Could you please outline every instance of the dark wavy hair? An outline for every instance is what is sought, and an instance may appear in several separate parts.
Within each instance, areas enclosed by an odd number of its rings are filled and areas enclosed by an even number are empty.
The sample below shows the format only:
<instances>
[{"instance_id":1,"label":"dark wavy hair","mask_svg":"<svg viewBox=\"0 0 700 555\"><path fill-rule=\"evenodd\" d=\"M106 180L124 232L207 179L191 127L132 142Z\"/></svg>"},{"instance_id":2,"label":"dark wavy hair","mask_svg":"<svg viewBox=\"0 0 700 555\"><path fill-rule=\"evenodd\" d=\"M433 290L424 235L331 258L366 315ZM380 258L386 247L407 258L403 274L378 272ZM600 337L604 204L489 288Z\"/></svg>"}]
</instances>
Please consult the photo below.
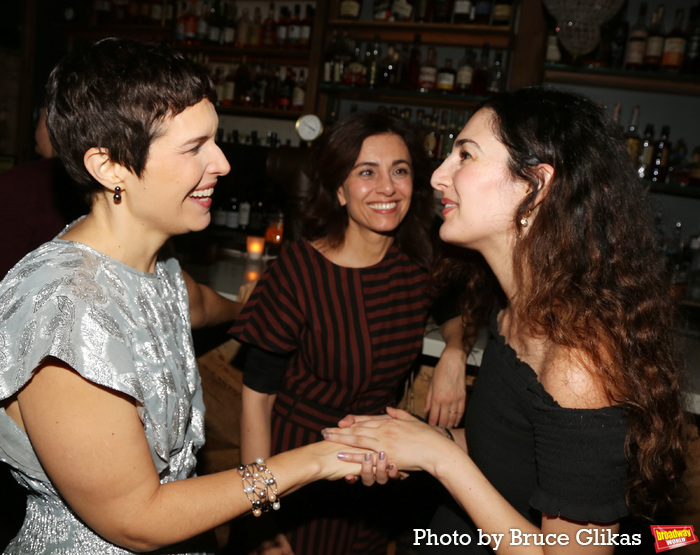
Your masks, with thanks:
<instances>
[{"instance_id":1,"label":"dark wavy hair","mask_svg":"<svg viewBox=\"0 0 700 555\"><path fill-rule=\"evenodd\" d=\"M514 268L519 293L510 304L522 323L556 344L584 352L593 363L589 370L606 391L610 402L627 407L629 425L625 450L629 465L627 503L633 514L650 518L685 494L681 479L685 466L683 430L685 419L681 392L683 363L676 337L676 308L670 295L665 267L654 242L644 191L631 163L621 133L602 108L583 96L551 89L536 87L495 95L480 107L491 112L494 133L508 150L510 174L533 185L517 210L513 222L517 233L523 231L519 220L531 211L537 215L515 245ZM537 194L540 186L535 166L544 163L554 168L553 178L544 196ZM468 302L483 302L483 292L472 288Z\"/></svg>"},{"instance_id":2,"label":"dark wavy hair","mask_svg":"<svg viewBox=\"0 0 700 555\"><path fill-rule=\"evenodd\" d=\"M166 117L172 117L206 98L215 104L216 94L212 80L204 68L166 46L127 39L107 38L66 56L51 72L47 85L47 126L51 141L71 177L84 189L88 197L102 188L85 168L83 160L85 154L90 148L97 147L108 151L110 159L122 165L138 176L142 176L151 143L159 136L161 124Z\"/></svg>"},{"instance_id":3,"label":"dark wavy hair","mask_svg":"<svg viewBox=\"0 0 700 555\"><path fill-rule=\"evenodd\" d=\"M433 217L433 195L429 180L430 167L421 138L410 123L386 113L370 112L358 112L334 124L322 137L314 152L312 164L312 190L304 210L303 235L310 240L325 239L331 247L337 247L343 243L348 222L347 210L339 203L337 192L349 175L359 155L364 140L372 135L395 134L403 139L410 153L413 181L413 191L410 208L396 232L395 240L411 260L426 270L430 270L432 260L431 224Z\"/></svg>"}]
</instances>

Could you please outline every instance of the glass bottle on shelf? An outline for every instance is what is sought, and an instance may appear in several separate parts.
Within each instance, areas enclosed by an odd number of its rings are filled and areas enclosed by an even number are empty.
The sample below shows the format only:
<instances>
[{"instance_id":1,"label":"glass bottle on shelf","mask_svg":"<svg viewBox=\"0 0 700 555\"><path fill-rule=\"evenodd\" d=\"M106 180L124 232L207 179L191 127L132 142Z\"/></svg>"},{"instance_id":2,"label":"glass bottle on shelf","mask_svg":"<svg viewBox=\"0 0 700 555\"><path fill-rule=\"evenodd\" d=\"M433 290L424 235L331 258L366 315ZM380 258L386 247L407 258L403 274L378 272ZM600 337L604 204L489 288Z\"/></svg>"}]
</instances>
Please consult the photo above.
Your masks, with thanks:
<instances>
[{"instance_id":1,"label":"glass bottle on shelf","mask_svg":"<svg viewBox=\"0 0 700 555\"><path fill-rule=\"evenodd\" d=\"M428 92L434 90L436 87L437 75L438 71L437 64L437 53L435 47L428 47L426 59L421 64L419 74L419 90L422 92Z\"/></svg>"},{"instance_id":2,"label":"glass bottle on shelf","mask_svg":"<svg viewBox=\"0 0 700 555\"><path fill-rule=\"evenodd\" d=\"M289 67L287 67L285 76L280 85L278 104L278 108L284 110L289 110L291 107L293 93L295 85L295 82L293 70Z\"/></svg>"},{"instance_id":3,"label":"glass bottle on shelf","mask_svg":"<svg viewBox=\"0 0 700 555\"><path fill-rule=\"evenodd\" d=\"M321 81L325 83L339 82L334 79L334 77L336 66L336 51L338 47L339 36L338 35L337 29L332 29L332 37L328 43L324 55L323 67L321 75Z\"/></svg>"},{"instance_id":4,"label":"glass bottle on shelf","mask_svg":"<svg viewBox=\"0 0 700 555\"><path fill-rule=\"evenodd\" d=\"M438 69L436 81L436 87L438 91L450 93L455 91L456 79L456 71L453 67L453 60L449 58L446 58L443 66Z\"/></svg>"},{"instance_id":5,"label":"glass bottle on shelf","mask_svg":"<svg viewBox=\"0 0 700 555\"><path fill-rule=\"evenodd\" d=\"M379 36L375 36L372 44L368 43L365 55L365 79L366 85L372 88L378 85L378 82L381 81L382 70L381 65L381 48Z\"/></svg>"},{"instance_id":6,"label":"glass bottle on shelf","mask_svg":"<svg viewBox=\"0 0 700 555\"><path fill-rule=\"evenodd\" d=\"M686 47L686 34L684 30L684 10L681 8L676 11L675 23L672 29L666 37L664 41L663 52L661 62L661 71L679 72L683 65L683 59Z\"/></svg>"},{"instance_id":7,"label":"glass bottle on shelf","mask_svg":"<svg viewBox=\"0 0 700 555\"><path fill-rule=\"evenodd\" d=\"M485 94L488 83L488 72L490 60L490 45L486 42L482 47L480 55L475 65L472 80L472 94L480 96Z\"/></svg>"},{"instance_id":8,"label":"glass bottle on shelf","mask_svg":"<svg viewBox=\"0 0 700 555\"><path fill-rule=\"evenodd\" d=\"M433 16L432 21L438 23L449 23L451 20L453 8L453 0L435 0L433 8Z\"/></svg>"},{"instance_id":9,"label":"glass bottle on shelf","mask_svg":"<svg viewBox=\"0 0 700 555\"><path fill-rule=\"evenodd\" d=\"M247 45L254 48L258 48L260 46L262 38L262 26L263 20L260 6L255 6L248 30L248 36Z\"/></svg>"},{"instance_id":10,"label":"glass bottle on shelf","mask_svg":"<svg viewBox=\"0 0 700 555\"><path fill-rule=\"evenodd\" d=\"M208 21L208 29L207 42L210 44L217 45L221 44L223 24L221 5L220 0L216 0L209 6Z\"/></svg>"},{"instance_id":11,"label":"glass bottle on shelf","mask_svg":"<svg viewBox=\"0 0 700 555\"><path fill-rule=\"evenodd\" d=\"M561 51L560 51L558 43L558 38L556 34L552 33L548 37L545 58L546 63L554 63L552 64L560 63L562 59Z\"/></svg>"},{"instance_id":12,"label":"glass bottle on shelf","mask_svg":"<svg viewBox=\"0 0 700 555\"><path fill-rule=\"evenodd\" d=\"M456 24L470 24L474 15L473 10L474 6L472 0L454 0L453 17L453 22Z\"/></svg>"},{"instance_id":13,"label":"glass bottle on shelf","mask_svg":"<svg viewBox=\"0 0 700 555\"><path fill-rule=\"evenodd\" d=\"M661 132L660 138L655 147L653 159L649 173L649 180L654 183L665 183L668 172L668 164L671 145L668 138L669 136L670 130L669 126L663 126Z\"/></svg>"},{"instance_id":14,"label":"glass bottle on shelf","mask_svg":"<svg viewBox=\"0 0 700 555\"><path fill-rule=\"evenodd\" d=\"M291 12L287 6L282 6L280 9L280 13L277 22L276 32L277 34L277 45L280 49L287 45L288 39L289 23L291 16Z\"/></svg>"},{"instance_id":15,"label":"glass bottle on shelf","mask_svg":"<svg viewBox=\"0 0 700 555\"><path fill-rule=\"evenodd\" d=\"M345 19L359 19L360 14L362 6L362 2L358 0L343 0L340 2L339 13L339 17Z\"/></svg>"},{"instance_id":16,"label":"glass bottle on shelf","mask_svg":"<svg viewBox=\"0 0 700 555\"><path fill-rule=\"evenodd\" d=\"M252 76L251 71L245 56L243 56L241 62L235 72L235 103L239 105L246 105L249 101L249 95L252 84Z\"/></svg>"},{"instance_id":17,"label":"glass bottle on shelf","mask_svg":"<svg viewBox=\"0 0 700 555\"><path fill-rule=\"evenodd\" d=\"M625 69L640 69L643 65L647 39L649 32L647 28L647 2L642 2L639 7L637 19L629 33L627 48L624 65Z\"/></svg>"},{"instance_id":18,"label":"glass bottle on shelf","mask_svg":"<svg viewBox=\"0 0 700 555\"><path fill-rule=\"evenodd\" d=\"M653 140L654 132L654 128L652 124L647 124L641 144L641 152L637 164L637 172L639 177L643 179L648 177L650 166L653 160L654 154L654 148L655 146Z\"/></svg>"},{"instance_id":19,"label":"glass bottle on shelf","mask_svg":"<svg viewBox=\"0 0 700 555\"><path fill-rule=\"evenodd\" d=\"M248 43L248 37L250 25L250 17L248 8L242 8L240 16L236 22L236 28L235 47L245 47Z\"/></svg>"},{"instance_id":20,"label":"glass bottle on shelf","mask_svg":"<svg viewBox=\"0 0 700 555\"><path fill-rule=\"evenodd\" d=\"M314 7L310 4L307 4L305 10L305 15L301 22L300 37L299 42L299 46L303 48L308 48L310 44L311 39L311 35L315 11Z\"/></svg>"},{"instance_id":21,"label":"glass bottle on shelf","mask_svg":"<svg viewBox=\"0 0 700 555\"><path fill-rule=\"evenodd\" d=\"M492 11L491 24L501 26L510 26L512 21L513 11L513 0L494 0Z\"/></svg>"},{"instance_id":22,"label":"glass bottle on shelf","mask_svg":"<svg viewBox=\"0 0 700 555\"><path fill-rule=\"evenodd\" d=\"M419 87L420 72L422 55L421 38L421 34L415 34L413 42L410 51L407 64L407 73L406 77L408 89L418 89Z\"/></svg>"},{"instance_id":23,"label":"glass bottle on shelf","mask_svg":"<svg viewBox=\"0 0 700 555\"><path fill-rule=\"evenodd\" d=\"M228 206L226 213L225 226L231 229L237 229L239 226L239 213L238 202L236 197L231 197Z\"/></svg>"},{"instance_id":24,"label":"glass bottle on shelf","mask_svg":"<svg viewBox=\"0 0 700 555\"><path fill-rule=\"evenodd\" d=\"M468 93L470 91L473 77L475 60L475 56L474 52L471 48L467 48L464 57L459 62L456 77L455 87L457 92L464 94Z\"/></svg>"},{"instance_id":25,"label":"glass bottle on shelf","mask_svg":"<svg viewBox=\"0 0 700 555\"><path fill-rule=\"evenodd\" d=\"M663 47L665 38L663 28L664 12L665 8L664 4L660 4L654 12L652 18L652 22L649 28L649 33L646 42L643 64L644 69L651 70L658 70L660 66L663 52Z\"/></svg>"},{"instance_id":26,"label":"glass bottle on shelf","mask_svg":"<svg viewBox=\"0 0 700 555\"><path fill-rule=\"evenodd\" d=\"M502 63L502 52L498 51L495 54L493 63L489 66L488 73L488 81L486 89L488 93L494 94L504 90L504 83L505 75Z\"/></svg>"},{"instance_id":27,"label":"glass bottle on shelf","mask_svg":"<svg viewBox=\"0 0 700 555\"><path fill-rule=\"evenodd\" d=\"M432 20L432 6L433 2L429 0L417 0L415 14L415 21L420 22L426 22Z\"/></svg>"},{"instance_id":28,"label":"glass bottle on shelf","mask_svg":"<svg viewBox=\"0 0 700 555\"><path fill-rule=\"evenodd\" d=\"M683 73L696 74L700 74L700 5L690 9L688 31L688 35L685 54L684 53Z\"/></svg>"},{"instance_id":29,"label":"glass bottle on shelf","mask_svg":"<svg viewBox=\"0 0 700 555\"><path fill-rule=\"evenodd\" d=\"M374 20L381 21L386 21L390 19L391 15L391 4L390 0L374 0L373 5L373 9L372 16Z\"/></svg>"},{"instance_id":30,"label":"glass bottle on shelf","mask_svg":"<svg viewBox=\"0 0 700 555\"><path fill-rule=\"evenodd\" d=\"M223 88L223 93L221 99L222 105L227 106L232 106L235 101L235 73L233 64L230 64L226 76L224 77Z\"/></svg>"},{"instance_id":31,"label":"glass bottle on shelf","mask_svg":"<svg viewBox=\"0 0 700 555\"><path fill-rule=\"evenodd\" d=\"M637 129L639 120L640 106L636 104L631 111L630 122L627 130L625 136L628 152L632 161L636 161L638 159L641 152L641 138Z\"/></svg>"},{"instance_id":32,"label":"glass bottle on shelf","mask_svg":"<svg viewBox=\"0 0 700 555\"><path fill-rule=\"evenodd\" d=\"M277 24L275 20L275 9L274 2L270 2L267 15L262 24L261 43L263 47L272 48L276 46L277 42Z\"/></svg>"},{"instance_id":33,"label":"glass bottle on shelf","mask_svg":"<svg viewBox=\"0 0 700 555\"><path fill-rule=\"evenodd\" d=\"M293 48L299 47L301 35L301 6L298 4L294 4L293 13L289 20L287 40L287 44Z\"/></svg>"},{"instance_id":34,"label":"glass bottle on shelf","mask_svg":"<svg viewBox=\"0 0 700 555\"><path fill-rule=\"evenodd\" d=\"M291 108L295 110L303 110L305 102L306 82L306 74L304 69L299 70L299 75L294 86L292 95Z\"/></svg>"},{"instance_id":35,"label":"glass bottle on shelf","mask_svg":"<svg viewBox=\"0 0 700 555\"><path fill-rule=\"evenodd\" d=\"M236 25L235 10L235 6L232 6L230 2L225 2L222 6L222 16L223 20L222 27L221 44L229 46L233 45L235 42Z\"/></svg>"},{"instance_id":36,"label":"glass bottle on shelf","mask_svg":"<svg viewBox=\"0 0 700 555\"><path fill-rule=\"evenodd\" d=\"M472 23L480 25L485 25L489 24L491 16L491 2L488 0L475 0L474 7L474 15Z\"/></svg>"},{"instance_id":37,"label":"glass bottle on shelf","mask_svg":"<svg viewBox=\"0 0 700 555\"><path fill-rule=\"evenodd\" d=\"M414 4L415 0L393 0L391 7L391 15L395 21L411 21L413 16L414 8Z\"/></svg>"},{"instance_id":38,"label":"glass bottle on shelf","mask_svg":"<svg viewBox=\"0 0 700 555\"><path fill-rule=\"evenodd\" d=\"M357 86L364 86L366 82L366 71L364 63L364 55L359 42L352 45L352 53L349 60L344 69L344 82L346 85ZM351 40L349 44L353 42Z\"/></svg>"}]
</instances>

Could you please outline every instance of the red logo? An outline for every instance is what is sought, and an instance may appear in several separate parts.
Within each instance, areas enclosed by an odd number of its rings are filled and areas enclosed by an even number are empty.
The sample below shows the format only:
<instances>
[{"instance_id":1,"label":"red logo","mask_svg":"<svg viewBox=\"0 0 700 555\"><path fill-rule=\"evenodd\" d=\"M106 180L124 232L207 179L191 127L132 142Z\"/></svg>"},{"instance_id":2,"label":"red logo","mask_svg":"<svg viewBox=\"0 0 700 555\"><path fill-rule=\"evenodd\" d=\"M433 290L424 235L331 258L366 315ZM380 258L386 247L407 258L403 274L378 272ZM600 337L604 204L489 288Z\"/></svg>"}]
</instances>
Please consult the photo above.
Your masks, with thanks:
<instances>
[{"instance_id":1,"label":"red logo","mask_svg":"<svg viewBox=\"0 0 700 555\"><path fill-rule=\"evenodd\" d=\"M655 541L655 549L657 553L689 545L699 541L695 533L693 525L683 525L679 526L663 525L651 525L651 531Z\"/></svg>"}]
</instances>

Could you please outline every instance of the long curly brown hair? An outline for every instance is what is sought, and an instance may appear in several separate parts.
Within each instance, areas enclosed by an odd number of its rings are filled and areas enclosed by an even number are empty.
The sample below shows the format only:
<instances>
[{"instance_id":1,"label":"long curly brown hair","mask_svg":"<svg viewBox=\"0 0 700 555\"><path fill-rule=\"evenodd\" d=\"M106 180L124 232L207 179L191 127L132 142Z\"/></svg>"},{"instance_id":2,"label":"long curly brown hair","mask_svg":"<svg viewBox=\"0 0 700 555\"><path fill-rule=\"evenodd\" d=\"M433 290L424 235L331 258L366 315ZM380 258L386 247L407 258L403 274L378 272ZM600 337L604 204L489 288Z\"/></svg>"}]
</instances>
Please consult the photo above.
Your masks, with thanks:
<instances>
[{"instance_id":1,"label":"long curly brown hair","mask_svg":"<svg viewBox=\"0 0 700 555\"><path fill-rule=\"evenodd\" d=\"M683 365L677 338L676 307L670 295L665 267L654 241L643 188L632 166L621 133L602 108L583 96L557 90L532 87L491 97L480 108L491 111L494 132L509 152L511 174L532 184L531 191L515 212L514 223L517 232L522 232L520 219L531 211L537 215L514 249L514 268L519 294L509 302L523 324L560 346L583 351L593 363L589 368L606 392L611 403L626 406L629 424L625 450L629 465L627 503L632 514L650 518L686 494L681 479L685 466L683 430L685 419L681 392ZM478 288L490 280L486 271L479 268L469 283L465 302L474 315L491 300ZM545 197L537 196L539 186L536 165L549 164L555 170Z\"/></svg>"}]
</instances>

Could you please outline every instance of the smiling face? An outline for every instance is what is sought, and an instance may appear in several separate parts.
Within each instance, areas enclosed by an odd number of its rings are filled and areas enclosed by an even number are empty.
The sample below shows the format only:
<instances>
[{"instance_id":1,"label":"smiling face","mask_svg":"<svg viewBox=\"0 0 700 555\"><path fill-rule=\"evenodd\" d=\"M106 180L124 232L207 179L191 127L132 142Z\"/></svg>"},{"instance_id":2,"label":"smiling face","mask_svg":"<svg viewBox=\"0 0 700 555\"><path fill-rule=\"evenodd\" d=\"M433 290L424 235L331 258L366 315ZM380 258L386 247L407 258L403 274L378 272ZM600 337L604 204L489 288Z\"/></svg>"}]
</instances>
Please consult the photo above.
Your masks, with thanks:
<instances>
[{"instance_id":1,"label":"smiling face","mask_svg":"<svg viewBox=\"0 0 700 555\"><path fill-rule=\"evenodd\" d=\"M133 179L126 183L124 198L127 202L132 215L145 232L149 229L170 236L204 229L209 225L212 196L218 177L225 175L230 171L230 165L215 140L219 119L212 103L205 99L163 122L160 135L152 142L143 174L139 180L131 174Z\"/></svg>"},{"instance_id":2,"label":"smiling face","mask_svg":"<svg viewBox=\"0 0 700 555\"><path fill-rule=\"evenodd\" d=\"M371 233L385 235L392 234L403 220L409 210L413 188L411 160L407 146L402 138L394 134L372 135L364 140L358 157L346 180L337 192L340 204L346 208L348 216L348 227L345 233Z\"/></svg>"},{"instance_id":3,"label":"smiling face","mask_svg":"<svg viewBox=\"0 0 700 555\"><path fill-rule=\"evenodd\" d=\"M492 113L487 110L479 110L468 122L455 141L453 150L448 157L434 173L431 182L434 188L441 192L444 222L440 229L440 238L449 243L478 250L487 256L490 249L499 249L512 246L517 235L514 224L514 214L527 189L526 185L513 179L508 170L509 153L495 135L492 126Z\"/></svg>"}]
</instances>

